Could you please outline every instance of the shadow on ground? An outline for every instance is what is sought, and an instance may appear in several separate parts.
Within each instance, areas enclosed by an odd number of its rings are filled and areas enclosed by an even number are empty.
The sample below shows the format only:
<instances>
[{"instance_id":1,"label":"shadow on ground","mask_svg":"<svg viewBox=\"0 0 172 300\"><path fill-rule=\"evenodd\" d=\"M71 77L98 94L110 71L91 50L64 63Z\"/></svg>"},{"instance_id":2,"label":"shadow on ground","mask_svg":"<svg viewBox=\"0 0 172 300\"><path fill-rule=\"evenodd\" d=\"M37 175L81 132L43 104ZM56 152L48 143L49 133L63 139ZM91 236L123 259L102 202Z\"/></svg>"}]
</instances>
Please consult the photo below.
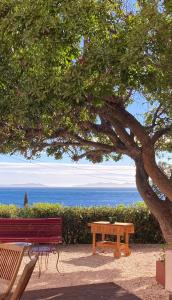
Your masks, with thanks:
<instances>
[{"instance_id":1,"label":"shadow on ground","mask_svg":"<svg viewBox=\"0 0 172 300\"><path fill-rule=\"evenodd\" d=\"M66 261L60 260L65 264L71 264L77 266L86 266L92 268L94 268L102 266L110 263L115 262L115 260L113 256L107 256L100 254L93 255L91 254L90 256L86 256L74 258L71 259Z\"/></svg>"},{"instance_id":2,"label":"shadow on ground","mask_svg":"<svg viewBox=\"0 0 172 300\"><path fill-rule=\"evenodd\" d=\"M34 290L26 291L23 296L21 300L56 300L54 299L61 300L139 300L141 299L134 295L129 293L118 285L117 285L113 283L109 282L107 283L102 283L86 285L73 286L57 288Z\"/></svg>"},{"instance_id":3,"label":"shadow on ground","mask_svg":"<svg viewBox=\"0 0 172 300\"><path fill-rule=\"evenodd\" d=\"M156 280L155 276L151 276L153 277L138 277L130 279L124 279L120 278L117 280L117 284L122 287L120 288L126 289L131 291L131 287L133 293L138 295L138 296L142 295L143 299L161 299L165 300L168 299L168 294L162 286L156 282ZM154 291L152 297L152 291Z\"/></svg>"}]
</instances>

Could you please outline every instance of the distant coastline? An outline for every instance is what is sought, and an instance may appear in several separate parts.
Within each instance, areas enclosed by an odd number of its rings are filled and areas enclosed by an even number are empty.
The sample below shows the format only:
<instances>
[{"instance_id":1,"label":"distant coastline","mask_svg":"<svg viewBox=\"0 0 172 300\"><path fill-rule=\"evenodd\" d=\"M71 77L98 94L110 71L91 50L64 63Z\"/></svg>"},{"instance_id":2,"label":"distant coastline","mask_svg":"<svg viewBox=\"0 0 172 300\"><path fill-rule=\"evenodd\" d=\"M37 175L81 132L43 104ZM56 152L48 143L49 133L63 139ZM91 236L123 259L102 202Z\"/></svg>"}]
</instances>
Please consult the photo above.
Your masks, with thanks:
<instances>
[{"instance_id":1,"label":"distant coastline","mask_svg":"<svg viewBox=\"0 0 172 300\"><path fill-rule=\"evenodd\" d=\"M11 188L9 187L13 188L16 187L16 188L20 187L22 188L26 187L27 189L27 187L32 188L36 187L36 188L38 187L39 188L43 187L41 188L48 188L48 186L41 184L29 183L25 183L27 184L18 184L4 185L0 185L0 188L8 188L6 187Z\"/></svg>"},{"instance_id":2,"label":"distant coastline","mask_svg":"<svg viewBox=\"0 0 172 300\"><path fill-rule=\"evenodd\" d=\"M4 189L9 188L13 189L22 188L22 189L26 188L32 189L36 188L43 189L121 189L132 189L136 190L136 187L134 186L55 186L37 185L33 186L27 185L11 185L7 186L3 185L1 186L0 184L0 189Z\"/></svg>"},{"instance_id":3,"label":"distant coastline","mask_svg":"<svg viewBox=\"0 0 172 300\"><path fill-rule=\"evenodd\" d=\"M102 188L108 187L109 188L124 188L135 187L135 166L102 165L74 164L43 163L0 163L0 183L1 187L40 187L54 188L58 187L71 188L79 187L83 188L87 187Z\"/></svg>"},{"instance_id":4,"label":"distant coastline","mask_svg":"<svg viewBox=\"0 0 172 300\"><path fill-rule=\"evenodd\" d=\"M38 183L39 184L34 183L18 184L4 185L0 185L0 188L35 188L120 188L118 189L125 188L136 188L136 186L127 184L128 183L123 184L109 183L103 183L99 182L101 183L86 184L81 185L65 186L52 186L40 184Z\"/></svg>"}]
</instances>

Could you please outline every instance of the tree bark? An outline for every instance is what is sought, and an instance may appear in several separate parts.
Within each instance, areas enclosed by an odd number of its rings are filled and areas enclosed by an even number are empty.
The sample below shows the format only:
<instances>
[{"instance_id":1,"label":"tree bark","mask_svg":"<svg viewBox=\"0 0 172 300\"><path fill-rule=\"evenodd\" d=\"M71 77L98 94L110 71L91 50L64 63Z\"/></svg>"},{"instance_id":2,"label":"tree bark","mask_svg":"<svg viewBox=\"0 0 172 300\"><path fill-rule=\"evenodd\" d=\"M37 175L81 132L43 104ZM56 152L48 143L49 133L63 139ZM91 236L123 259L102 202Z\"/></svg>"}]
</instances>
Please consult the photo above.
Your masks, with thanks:
<instances>
[{"instance_id":1,"label":"tree bark","mask_svg":"<svg viewBox=\"0 0 172 300\"><path fill-rule=\"evenodd\" d=\"M155 158L154 142L153 141L144 127L140 124L136 118L123 108L118 105L114 105L109 107L112 109L112 113L110 110L109 115L114 119L114 123L115 122L117 118L118 122L122 123L125 128L130 128L134 134L140 142L142 147L142 157L144 162L144 166L147 173L158 187L161 191L163 193L164 193L168 198L172 203L172 186L169 179L167 177L159 168L156 163Z\"/></svg>"},{"instance_id":2,"label":"tree bark","mask_svg":"<svg viewBox=\"0 0 172 300\"><path fill-rule=\"evenodd\" d=\"M142 155L146 172L148 173L152 180L158 187L161 191L161 192L165 194L172 203L172 186L169 179L167 177L159 168L156 163L155 159L155 155L153 147L151 145L147 145L147 147L144 147L143 150Z\"/></svg>"},{"instance_id":3,"label":"tree bark","mask_svg":"<svg viewBox=\"0 0 172 300\"><path fill-rule=\"evenodd\" d=\"M136 184L139 192L152 213L158 221L164 237L167 243L172 243L172 202L168 200L161 200L153 190L149 183L149 177L146 171L145 170L143 161L140 159L135 162L136 164Z\"/></svg>"}]
</instances>

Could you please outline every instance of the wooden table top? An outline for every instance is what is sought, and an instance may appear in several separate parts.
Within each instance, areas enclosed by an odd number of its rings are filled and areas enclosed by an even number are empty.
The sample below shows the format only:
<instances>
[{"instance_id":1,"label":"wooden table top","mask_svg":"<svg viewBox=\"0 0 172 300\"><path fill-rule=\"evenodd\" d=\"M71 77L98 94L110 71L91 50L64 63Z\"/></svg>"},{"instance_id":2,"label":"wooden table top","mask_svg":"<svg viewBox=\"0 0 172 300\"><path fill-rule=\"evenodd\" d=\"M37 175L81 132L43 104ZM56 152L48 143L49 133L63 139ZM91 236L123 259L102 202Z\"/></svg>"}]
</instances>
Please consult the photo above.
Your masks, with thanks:
<instances>
[{"instance_id":1,"label":"wooden table top","mask_svg":"<svg viewBox=\"0 0 172 300\"><path fill-rule=\"evenodd\" d=\"M109 232L109 234L117 231L117 232L122 233L134 233L134 225L133 223L129 223L117 222L111 224L110 222L106 221L97 221L95 222L89 223L88 226L91 226L91 230L95 230L93 231L99 233L102 231L103 232Z\"/></svg>"},{"instance_id":2,"label":"wooden table top","mask_svg":"<svg viewBox=\"0 0 172 300\"><path fill-rule=\"evenodd\" d=\"M92 226L90 225L95 224L110 225L108 224L113 225L118 225L126 227L129 226L135 226L133 225L135 224L131 223L117 222L111 223L108 221L94 221L96 222L88 223L88 226Z\"/></svg>"}]
</instances>

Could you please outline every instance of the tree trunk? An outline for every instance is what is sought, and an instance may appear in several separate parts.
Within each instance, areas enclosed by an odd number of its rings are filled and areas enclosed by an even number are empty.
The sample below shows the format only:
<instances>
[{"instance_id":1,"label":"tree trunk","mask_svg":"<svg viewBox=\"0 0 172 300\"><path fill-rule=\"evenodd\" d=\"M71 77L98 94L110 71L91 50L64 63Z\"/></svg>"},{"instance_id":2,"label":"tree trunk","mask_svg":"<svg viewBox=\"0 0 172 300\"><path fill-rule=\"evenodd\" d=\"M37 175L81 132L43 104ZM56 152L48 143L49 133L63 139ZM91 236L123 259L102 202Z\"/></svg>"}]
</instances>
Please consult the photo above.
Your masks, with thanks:
<instances>
[{"instance_id":1,"label":"tree trunk","mask_svg":"<svg viewBox=\"0 0 172 300\"><path fill-rule=\"evenodd\" d=\"M164 237L167 243L172 243L172 202L168 200L161 200L153 190L149 183L149 178L145 170L144 165L142 159L135 161L136 165L136 184L139 192L152 213L158 221Z\"/></svg>"},{"instance_id":2,"label":"tree trunk","mask_svg":"<svg viewBox=\"0 0 172 300\"><path fill-rule=\"evenodd\" d=\"M142 155L144 163L144 167L147 173L155 184L156 184L161 192L165 194L172 203L172 187L170 179L168 179L166 175L160 170L156 163L155 158L155 153L153 148L150 145L143 149Z\"/></svg>"},{"instance_id":3,"label":"tree trunk","mask_svg":"<svg viewBox=\"0 0 172 300\"><path fill-rule=\"evenodd\" d=\"M112 110L116 118L123 128L125 131L125 128L129 128L137 138L140 142L142 146L142 157L144 164L144 168L145 170L152 180L158 187L160 191L166 195L171 202L172 202L172 186L169 179L167 177L159 168L156 163L155 158L155 154L154 143L145 129L144 126L141 125L136 118L118 104L117 105L113 105ZM123 141L127 147L127 143L125 138ZM134 149L135 147L133 141L131 145ZM113 114L111 118L114 118ZM120 133L117 134L120 136ZM114 120L115 124L116 120ZM138 150L138 148L135 149ZM131 157L131 152L130 155Z\"/></svg>"}]
</instances>

